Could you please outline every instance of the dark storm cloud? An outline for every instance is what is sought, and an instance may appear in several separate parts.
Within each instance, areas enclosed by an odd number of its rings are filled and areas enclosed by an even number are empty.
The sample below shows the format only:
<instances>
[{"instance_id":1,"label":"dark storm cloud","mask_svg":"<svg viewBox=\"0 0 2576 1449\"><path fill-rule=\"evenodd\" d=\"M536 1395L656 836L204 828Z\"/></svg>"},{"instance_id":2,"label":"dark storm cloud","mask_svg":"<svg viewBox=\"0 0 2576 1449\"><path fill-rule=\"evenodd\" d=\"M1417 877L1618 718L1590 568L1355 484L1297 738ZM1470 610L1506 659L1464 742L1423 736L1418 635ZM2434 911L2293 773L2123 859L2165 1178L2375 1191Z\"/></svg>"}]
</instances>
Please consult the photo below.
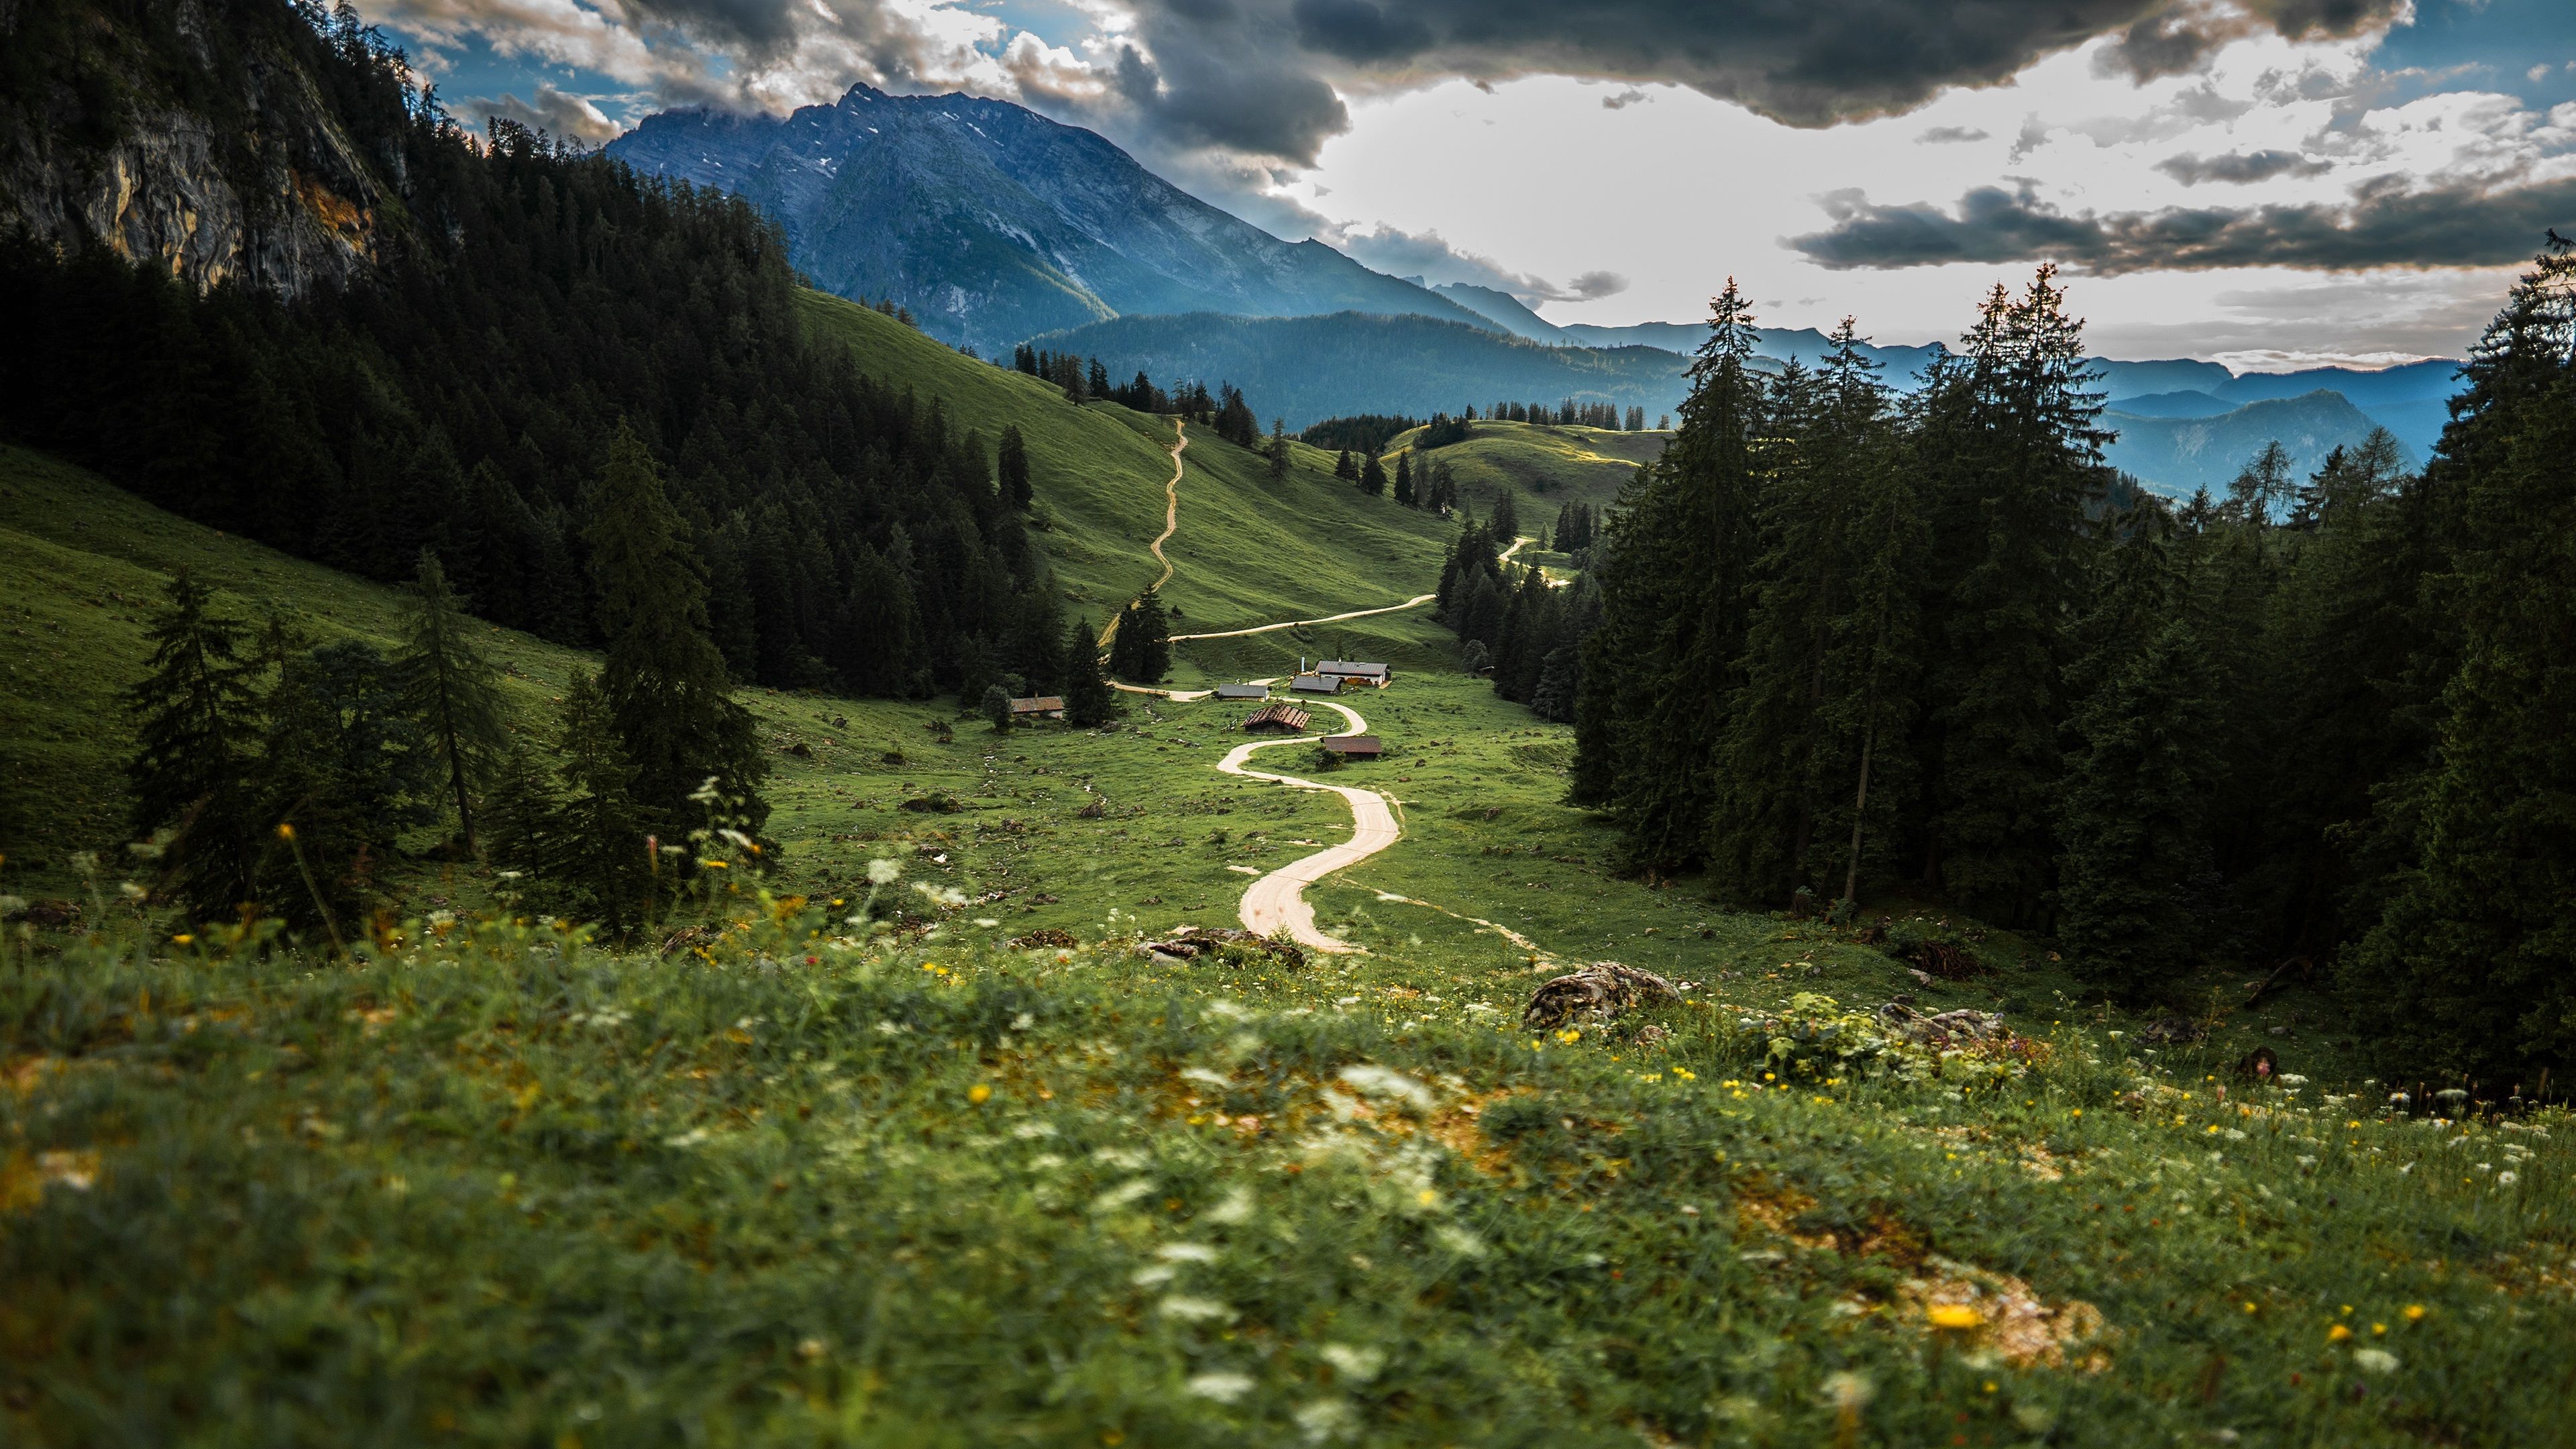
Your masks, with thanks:
<instances>
[{"instance_id":1,"label":"dark storm cloud","mask_svg":"<svg viewBox=\"0 0 2576 1449\"><path fill-rule=\"evenodd\" d=\"M2508 265L2533 255L2548 229L2576 230L2576 177L2518 187L2482 190L2463 185L2408 192L2365 188L2350 204L2174 209L2148 213L2067 215L2036 201L2028 190L1974 189L1949 213L1928 204L1877 206L1855 192L1836 193L1825 200L1835 224L1825 231L1789 239L1788 244L1831 269L1887 269L1955 262L2057 261L2095 273L2275 266L2318 270Z\"/></svg>"},{"instance_id":2,"label":"dark storm cloud","mask_svg":"<svg viewBox=\"0 0 2576 1449\"><path fill-rule=\"evenodd\" d=\"M2206 181L2230 184L2253 184L2283 175L2314 176L2330 169L2327 162L2312 160L2293 152L2268 149L2247 153L2232 153L2205 158L2187 152L2157 163L2156 168L2188 187Z\"/></svg>"},{"instance_id":3,"label":"dark storm cloud","mask_svg":"<svg viewBox=\"0 0 2576 1449\"><path fill-rule=\"evenodd\" d=\"M1912 108L1947 86L1999 83L2045 55L2113 34L2137 54L2120 65L2143 74L2187 68L2216 45L2258 28L2299 35L2342 33L2384 22L2404 0L2246 0L2233 6L2206 0L1762 0L1722 4L1699 0L1601 0L1576 7L1557 0L1229 0L1218 18L1206 20L1208 0L1135 0L1141 33L1159 58L1172 40L1293 41L1318 78L1337 85L1412 84L1454 75L1489 82L1532 72L1683 84L1795 125L1817 126ZM1297 56L1284 50L1261 56L1266 65L1293 67Z\"/></svg>"},{"instance_id":4,"label":"dark storm cloud","mask_svg":"<svg viewBox=\"0 0 2576 1449\"><path fill-rule=\"evenodd\" d=\"M1433 39L1428 27L1393 6L1383 8L1366 0L1295 0L1292 9L1301 42L1308 49L1361 64L1408 59L1429 47Z\"/></svg>"}]
</instances>

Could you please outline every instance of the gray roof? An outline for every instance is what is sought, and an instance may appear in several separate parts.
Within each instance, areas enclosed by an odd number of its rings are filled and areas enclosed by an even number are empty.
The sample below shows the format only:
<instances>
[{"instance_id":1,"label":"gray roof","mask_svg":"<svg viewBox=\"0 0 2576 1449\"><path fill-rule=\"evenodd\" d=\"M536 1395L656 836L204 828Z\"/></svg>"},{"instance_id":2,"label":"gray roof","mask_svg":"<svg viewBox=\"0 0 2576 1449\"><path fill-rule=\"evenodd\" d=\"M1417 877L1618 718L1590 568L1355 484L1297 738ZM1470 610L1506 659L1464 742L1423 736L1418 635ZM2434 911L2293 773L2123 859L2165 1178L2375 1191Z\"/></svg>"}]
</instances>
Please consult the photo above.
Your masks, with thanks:
<instances>
[{"instance_id":1,"label":"gray roof","mask_svg":"<svg viewBox=\"0 0 2576 1449\"><path fill-rule=\"evenodd\" d=\"M1268 686L1246 683L1226 683L1215 686L1215 697L1229 699L1259 699L1268 697Z\"/></svg>"},{"instance_id":2,"label":"gray roof","mask_svg":"<svg viewBox=\"0 0 2576 1449\"><path fill-rule=\"evenodd\" d=\"M1383 663L1327 660L1317 663L1316 672L1324 675L1383 676L1391 672L1389 666Z\"/></svg>"},{"instance_id":3,"label":"gray roof","mask_svg":"<svg viewBox=\"0 0 2576 1449\"><path fill-rule=\"evenodd\" d=\"M1314 674L1298 675L1290 684L1293 691L1312 693L1337 693L1341 682L1340 677Z\"/></svg>"},{"instance_id":4,"label":"gray roof","mask_svg":"<svg viewBox=\"0 0 2576 1449\"><path fill-rule=\"evenodd\" d=\"M1338 754L1363 755L1381 755L1385 749L1382 742L1377 736L1366 734L1327 736L1321 742L1323 749Z\"/></svg>"}]
</instances>

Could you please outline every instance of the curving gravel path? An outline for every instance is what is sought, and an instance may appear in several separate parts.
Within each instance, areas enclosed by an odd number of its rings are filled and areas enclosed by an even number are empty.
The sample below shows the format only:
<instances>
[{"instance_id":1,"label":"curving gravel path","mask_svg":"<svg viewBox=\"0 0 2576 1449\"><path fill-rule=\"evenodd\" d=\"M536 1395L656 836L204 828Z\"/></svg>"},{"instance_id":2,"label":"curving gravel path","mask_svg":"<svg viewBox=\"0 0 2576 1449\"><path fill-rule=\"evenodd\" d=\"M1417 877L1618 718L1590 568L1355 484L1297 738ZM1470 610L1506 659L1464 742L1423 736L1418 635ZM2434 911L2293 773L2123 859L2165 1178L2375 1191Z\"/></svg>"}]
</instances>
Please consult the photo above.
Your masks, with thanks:
<instances>
[{"instance_id":1,"label":"curving gravel path","mask_svg":"<svg viewBox=\"0 0 2576 1449\"><path fill-rule=\"evenodd\" d=\"M1248 768L1245 762L1257 751L1278 746L1316 743L1320 736L1250 742L1232 749L1216 767L1222 772L1303 789L1331 791L1343 797L1353 810L1354 828L1351 840L1291 862L1254 881L1246 890L1238 914L1246 930L1266 936L1284 927L1301 946L1328 954L1352 954L1365 949L1322 933L1315 925L1312 906L1303 899L1303 888L1384 850L1401 839L1401 829L1385 796L1372 790L1319 782ZM1352 708L1330 701L1315 701L1344 715L1350 733L1365 733L1367 721Z\"/></svg>"}]
</instances>

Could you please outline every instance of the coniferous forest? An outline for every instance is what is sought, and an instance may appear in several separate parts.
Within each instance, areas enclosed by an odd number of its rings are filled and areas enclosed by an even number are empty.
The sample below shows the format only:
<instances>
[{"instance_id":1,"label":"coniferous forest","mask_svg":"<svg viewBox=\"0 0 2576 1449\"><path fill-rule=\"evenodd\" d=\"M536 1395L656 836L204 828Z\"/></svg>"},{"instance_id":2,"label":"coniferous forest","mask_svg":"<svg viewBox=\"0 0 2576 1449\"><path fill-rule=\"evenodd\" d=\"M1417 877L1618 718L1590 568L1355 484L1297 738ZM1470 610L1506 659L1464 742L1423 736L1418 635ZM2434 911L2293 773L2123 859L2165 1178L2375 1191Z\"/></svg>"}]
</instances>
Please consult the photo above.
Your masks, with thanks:
<instances>
[{"instance_id":1,"label":"coniferous forest","mask_svg":"<svg viewBox=\"0 0 2576 1449\"><path fill-rule=\"evenodd\" d=\"M241 45L282 48L312 74L356 148L405 180L401 201L380 208L375 265L348 287L315 285L291 302L243 285L196 288L100 254L62 260L20 243L0 255L0 434L88 465L171 511L376 580L407 579L427 547L480 615L567 644L601 643L603 591L592 563L613 440L630 428L670 498L683 558L704 584L709 632L735 678L897 696L954 688L968 639L1046 684L1062 628L1019 516L1026 481L996 483L996 440L960 432L935 401L879 385L801 332L777 230L740 198L641 180L618 161L557 146L504 120L481 146L416 89L404 58L354 17L245 0L212 0L213 25ZM127 29L163 48L170 73L195 74L180 36L145 16Z\"/></svg>"},{"instance_id":2,"label":"coniferous forest","mask_svg":"<svg viewBox=\"0 0 2576 1449\"><path fill-rule=\"evenodd\" d=\"M2441 449L2418 474L2384 433L2296 478L2275 448L2253 459L2222 496L2160 499L2106 468L2076 320L2048 268L2018 295L1996 288L1961 343L1903 397L1875 375L1848 320L1818 368L1753 369L1751 315L1732 284L1719 298L1671 449L1634 479L1603 524L1596 599L1494 569L1503 527L1469 529L1443 603L1504 694L1553 715L1569 682L1580 745L1572 794L1616 816L1633 867L1654 877L1697 871L1722 901L1766 908L1908 891L2043 938L2104 995L2135 1007L2174 1006L2184 970L2205 960L2318 972L2412 1069L2466 1071L2567 1062L2576 1054L2576 947L2565 922L2576 888L2575 642L2565 633L2576 523L2576 252L2553 240L2475 349ZM1566 629L1587 631L1569 666ZM1535 637L1509 621L1545 617Z\"/></svg>"}]
</instances>

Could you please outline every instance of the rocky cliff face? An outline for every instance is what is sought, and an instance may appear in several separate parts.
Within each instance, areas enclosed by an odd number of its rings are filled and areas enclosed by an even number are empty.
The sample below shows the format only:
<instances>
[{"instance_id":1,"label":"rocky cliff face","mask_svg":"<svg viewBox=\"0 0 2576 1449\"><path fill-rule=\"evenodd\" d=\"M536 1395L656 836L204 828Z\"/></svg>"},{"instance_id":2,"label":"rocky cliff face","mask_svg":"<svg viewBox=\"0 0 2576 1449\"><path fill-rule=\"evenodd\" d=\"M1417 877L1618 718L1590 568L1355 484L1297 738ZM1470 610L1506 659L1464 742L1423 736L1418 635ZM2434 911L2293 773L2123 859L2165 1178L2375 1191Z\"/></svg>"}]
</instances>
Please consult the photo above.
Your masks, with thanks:
<instances>
[{"instance_id":1,"label":"rocky cliff face","mask_svg":"<svg viewBox=\"0 0 2576 1449\"><path fill-rule=\"evenodd\" d=\"M0 0L0 47L15 50L0 105L0 233L20 233L65 255L96 245L204 288L237 282L293 297L319 285L341 284L376 260L390 190L336 121L311 77L274 38L225 31L232 7L223 0L178 0L166 8L167 29L148 34L89 7L57 0Z\"/></svg>"}]
</instances>

